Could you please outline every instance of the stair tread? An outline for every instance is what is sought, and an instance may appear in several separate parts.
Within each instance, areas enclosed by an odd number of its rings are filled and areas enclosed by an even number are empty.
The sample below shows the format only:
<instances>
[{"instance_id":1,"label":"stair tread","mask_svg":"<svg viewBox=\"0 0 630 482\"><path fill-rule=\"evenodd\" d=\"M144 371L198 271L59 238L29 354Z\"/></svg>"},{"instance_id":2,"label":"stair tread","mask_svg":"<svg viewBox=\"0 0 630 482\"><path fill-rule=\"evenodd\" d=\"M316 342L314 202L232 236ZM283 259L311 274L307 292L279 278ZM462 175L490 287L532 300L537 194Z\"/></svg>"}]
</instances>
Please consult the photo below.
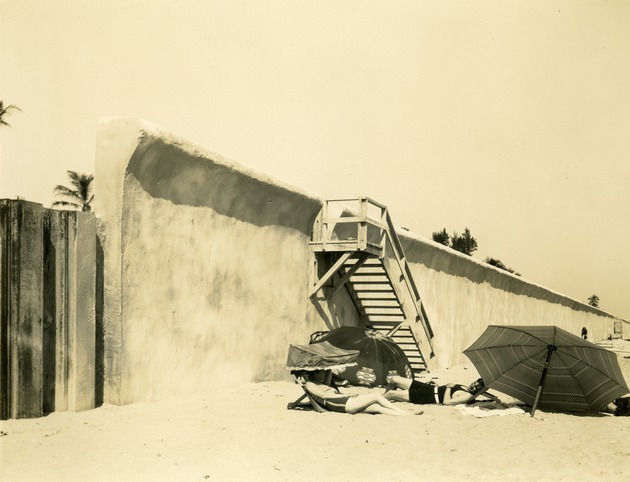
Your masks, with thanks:
<instances>
[{"instance_id":1,"label":"stair tread","mask_svg":"<svg viewBox=\"0 0 630 482\"><path fill-rule=\"evenodd\" d=\"M404 319L404 313L383 313L385 312L370 313L366 312L366 313L368 316L372 316L379 317L377 316L390 317L403 317Z\"/></svg>"},{"instance_id":2,"label":"stair tread","mask_svg":"<svg viewBox=\"0 0 630 482\"><path fill-rule=\"evenodd\" d=\"M355 292L359 294L362 293L393 293L393 290L391 289L364 289L360 290L355 290Z\"/></svg>"},{"instance_id":3,"label":"stair tread","mask_svg":"<svg viewBox=\"0 0 630 482\"><path fill-rule=\"evenodd\" d=\"M394 297L386 297L388 298L382 297L366 297L362 298L362 301L393 301L397 302L398 300Z\"/></svg>"},{"instance_id":4,"label":"stair tread","mask_svg":"<svg viewBox=\"0 0 630 482\"><path fill-rule=\"evenodd\" d=\"M397 298L393 297L393 293L394 292L385 293L381 292L380 295L387 294L391 294L392 296L384 299L379 300L365 295L369 295L374 293L367 293L364 291L355 291L355 293L359 293L364 296L361 296L360 298L362 302L384 301L389 302L395 303L396 305L400 306L400 304Z\"/></svg>"},{"instance_id":5,"label":"stair tread","mask_svg":"<svg viewBox=\"0 0 630 482\"><path fill-rule=\"evenodd\" d=\"M391 283L387 279L385 280L353 280L352 283L354 285L379 285L390 286L391 288Z\"/></svg>"}]
</instances>

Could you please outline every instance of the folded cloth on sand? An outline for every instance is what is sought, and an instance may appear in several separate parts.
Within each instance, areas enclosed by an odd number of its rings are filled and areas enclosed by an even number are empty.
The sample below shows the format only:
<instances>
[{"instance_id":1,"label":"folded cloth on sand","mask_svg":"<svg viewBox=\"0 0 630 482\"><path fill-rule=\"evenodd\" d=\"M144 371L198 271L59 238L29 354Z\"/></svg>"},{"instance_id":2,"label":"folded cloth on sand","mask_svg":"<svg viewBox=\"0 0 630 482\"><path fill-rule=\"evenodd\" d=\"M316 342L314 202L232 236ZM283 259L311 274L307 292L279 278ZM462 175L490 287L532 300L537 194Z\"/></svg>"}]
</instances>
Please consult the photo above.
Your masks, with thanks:
<instances>
[{"instance_id":1,"label":"folded cloth on sand","mask_svg":"<svg viewBox=\"0 0 630 482\"><path fill-rule=\"evenodd\" d=\"M518 407L510 407L496 406L489 408L484 408L477 406L458 405L463 414L480 418L495 416L499 416L516 415L525 414L526 412L522 409Z\"/></svg>"}]
</instances>

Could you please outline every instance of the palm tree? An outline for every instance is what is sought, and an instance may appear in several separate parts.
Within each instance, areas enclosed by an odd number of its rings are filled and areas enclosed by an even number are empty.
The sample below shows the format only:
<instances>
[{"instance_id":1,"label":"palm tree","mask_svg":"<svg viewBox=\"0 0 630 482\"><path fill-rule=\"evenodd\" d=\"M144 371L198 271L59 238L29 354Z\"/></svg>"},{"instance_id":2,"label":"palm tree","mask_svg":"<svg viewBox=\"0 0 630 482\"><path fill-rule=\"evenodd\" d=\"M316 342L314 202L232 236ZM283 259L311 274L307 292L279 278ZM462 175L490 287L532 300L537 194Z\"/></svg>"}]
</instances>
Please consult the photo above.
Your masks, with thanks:
<instances>
[{"instance_id":1,"label":"palm tree","mask_svg":"<svg viewBox=\"0 0 630 482\"><path fill-rule=\"evenodd\" d=\"M592 296L587 299L588 305L598 308L599 306L600 299L599 298L597 295L593 294Z\"/></svg>"},{"instance_id":2,"label":"palm tree","mask_svg":"<svg viewBox=\"0 0 630 482\"><path fill-rule=\"evenodd\" d=\"M20 111L22 110L18 107L12 104L6 106L4 105L4 101L0 100L0 126L5 126L10 127L10 124L4 119L10 112L13 109Z\"/></svg>"},{"instance_id":3,"label":"palm tree","mask_svg":"<svg viewBox=\"0 0 630 482\"><path fill-rule=\"evenodd\" d=\"M75 172L76 171L67 171L71 183L74 189L61 185L57 185L54 189L55 196L61 196L66 199L55 201L52 205L53 207L58 206L69 207L86 212L91 212L91 204L94 197L91 193L94 176Z\"/></svg>"}]
</instances>

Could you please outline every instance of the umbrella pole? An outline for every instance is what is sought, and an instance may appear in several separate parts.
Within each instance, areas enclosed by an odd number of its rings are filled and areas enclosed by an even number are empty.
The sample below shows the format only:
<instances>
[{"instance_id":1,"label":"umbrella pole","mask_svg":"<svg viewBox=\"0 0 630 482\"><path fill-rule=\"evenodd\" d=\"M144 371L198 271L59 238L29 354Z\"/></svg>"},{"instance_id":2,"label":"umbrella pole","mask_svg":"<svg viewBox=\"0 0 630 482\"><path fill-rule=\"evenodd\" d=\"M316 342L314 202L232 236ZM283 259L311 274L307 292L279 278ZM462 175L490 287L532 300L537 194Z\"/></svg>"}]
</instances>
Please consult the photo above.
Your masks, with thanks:
<instances>
[{"instance_id":1,"label":"umbrella pole","mask_svg":"<svg viewBox=\"0 0 630 482\"><path fill-rule=\"evenodd\" d=\"M533 417L538 406L541 398L545 380L547 372L553 352L557 350L557 347L554 345L548 345L548 352L547 356L541 376L535 400L532 408L531 415Z\"/></svg>"}]
</instances>

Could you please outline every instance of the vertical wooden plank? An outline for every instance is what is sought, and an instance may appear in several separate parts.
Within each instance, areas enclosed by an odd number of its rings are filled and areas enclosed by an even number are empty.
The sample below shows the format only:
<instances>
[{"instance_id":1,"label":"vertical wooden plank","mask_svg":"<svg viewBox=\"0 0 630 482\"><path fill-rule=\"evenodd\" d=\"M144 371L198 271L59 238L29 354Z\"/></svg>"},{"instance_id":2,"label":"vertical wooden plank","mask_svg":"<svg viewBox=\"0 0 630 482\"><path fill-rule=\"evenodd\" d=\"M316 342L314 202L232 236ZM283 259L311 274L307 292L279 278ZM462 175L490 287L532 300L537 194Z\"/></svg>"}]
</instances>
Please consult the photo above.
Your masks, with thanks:
<instances>
[{"instance_id":1,"label":"vertical wooden plank","mask_svg":"<svg viewBox=\"0 0 630 482\"><path fill-rule=\"evenodd\" d=\"M9 312L10 308L9 299L9 292L8 275L9 271L10 225L9 219L10 205L10 200L0 200L0 420L7 420L10 416L10 406L11 406L9 377L10 371L10 350L9 341L10 337L9 332L10 325L9 320Z\"/></svg>"},{"instance_id":2,"label":"vertical wooden plank","mask_svg":"<svg viewBox=\"0 0 630 482\"><path fill-rule=\"evenodd\" d=\"M50 318L49 326L44 331L45 345L53 344L54 348L46 350L46 357L44 361L45 382L47 387L44 395L45 411L64 411L68 409L67 392L67 305L68 301L67 294L67 211L47 210L45 217L46 218L44 235L45 257L44 313L46 318Z\"/></svg>"},{"instance_id":3,"label":"vertical wooden plank","mask_svg":"<svg viewBox=\"0 0 630 482\"><path fill-rule=\"evenodd\" d=\"M385 253L385 248L387 240L387 231L384 227L380 231L380 243L379 243L382 248L383 256ZM387 226L387 222L388 212L387 208L381 206L380 211L381 211L380 222L381 226Z\"/></svg>"},{"instance_id":4,"label":"vertical wooden plank","mask_svg":"<svg viewBox=\"0 0 630 482\"><path fill-rule=\"evenodd\" d=\"M95 300L96 260L96 225L94 215L80 212L69 212L67 220L67 270L68 274L67 293L68 321L67 325L68 379L68 410L77 411L94 408L95 398Z\"/></svg>"},{"instance_id":5,"label":"vertical wooden plank","mask_svg":"<svg viewBox=\"0 0 630 482\"><path fill-rule=\"evenodd\" d=\"M358 250L365 250L367 246L367 221L366 223L367 215L367 198L359 198L359 204L360 216L361 220L358 225Z\"/></svg>"},{"instance_id":6,"label":"vertical wooden plank","mask_svg":"<svg viewBox=\"0 0 630 482\"><path fill-rule=\"evenodd\" d=\"M329 204L327 200L323 204L321 212L320 210L321 222L321 235L322 247L323 251L326 251L326 247L327 243L330 239L330 235L329 228L330 228L328 220Z\"/></svg>"},{"instance_id":7,"label":"vertical wooden plank","mask_svg":"<svg viewBox=\"0 0 630 482\"><path fill-rule=\"evenodd\" d=\"M37 417L43 415L43 358L42 351L43 333L42 329L43 311L43 268L42 217L43 209L41 205L23 201L7 201L5 205L3 239L3 252L2 323L2 370L2 405L4 418L22 418Z\"/></svg>"},{"instance_id":8,"label":"vertical wooden plank","mask_svg":"<svg viewBox=\"0 0 630 482\"><path fill-rule=\"evenodd\" d=\"M62 250L60 249L58 237L59 230L57 229L60 212L52 210L45 210L43 217L44 282L43 287L43 314L44 318L43 327L43 409L44 413L50 413L63 406L56 400L56 396L59 392L58 384L59 371L56 366L59 358L57 338L60 333L57 326L59 319L57 311L59 307L58 296L60 292L58 286L60 279L58 265L64 258Z\"/></svg>"}]
</instances>

